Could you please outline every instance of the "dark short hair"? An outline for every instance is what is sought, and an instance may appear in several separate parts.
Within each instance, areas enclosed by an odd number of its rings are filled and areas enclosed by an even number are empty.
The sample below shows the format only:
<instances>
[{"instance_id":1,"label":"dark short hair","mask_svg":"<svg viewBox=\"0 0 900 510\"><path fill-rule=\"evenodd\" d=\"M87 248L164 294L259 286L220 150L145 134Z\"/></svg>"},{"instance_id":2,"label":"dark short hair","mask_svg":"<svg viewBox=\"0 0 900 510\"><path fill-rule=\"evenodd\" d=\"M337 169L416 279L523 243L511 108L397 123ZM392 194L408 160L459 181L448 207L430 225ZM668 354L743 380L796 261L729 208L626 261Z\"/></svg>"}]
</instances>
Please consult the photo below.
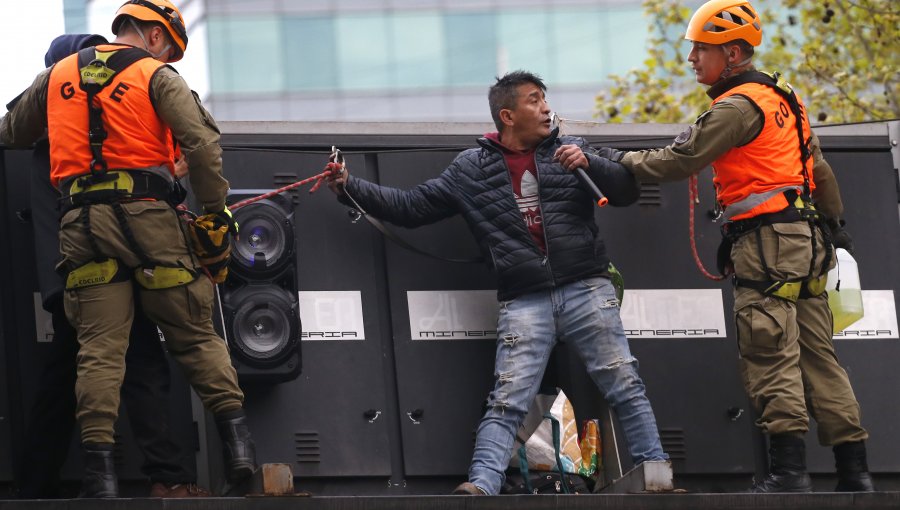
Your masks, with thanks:
<instances>
[{"instance_id":1,"label":"dark short hair","mask_svg":"<svg viewBox=\"0 0 900 510\"><path fill-rule=\"evenodd\" d=\"M514 109L517 98L517 89L520 85L527 84L533 84L539 87L542 91L546 92L546 86L539 76L530 72L518 70L506 74L498 78L496 82L489 90L488 99L492 118L498 131L502 131L503 124L500 118L500 111L503 109Z\"/></svg>"},{"instance_id":2,"label":"dark short hair","mask_svg":"<svg viewBox=\"0 0 900 510\"><path fill-rule=\"evenodd\" d=\"M169 31L162 22L150 20L143 20L129 16L122 16L120 21L114 33L119 34L124 33L135 32L135 25L140 32L143 33L154 27L158 27L162 30L164 35L169 43L174 44L171 38Z\"/></svg>"},{"instance_id":3,"label":"dark short hair","mask_svg":"<svg viewBox=\"0 0 900 510\"><path fill-rule=\"evenodd\" d=\"M753 46L750 43L743 39L735 39L737 40L730 41L724 44L724 46L737 45L741 50L743 54L747 57L752 57L755 51Z\"/></svg>"}]
</instances>

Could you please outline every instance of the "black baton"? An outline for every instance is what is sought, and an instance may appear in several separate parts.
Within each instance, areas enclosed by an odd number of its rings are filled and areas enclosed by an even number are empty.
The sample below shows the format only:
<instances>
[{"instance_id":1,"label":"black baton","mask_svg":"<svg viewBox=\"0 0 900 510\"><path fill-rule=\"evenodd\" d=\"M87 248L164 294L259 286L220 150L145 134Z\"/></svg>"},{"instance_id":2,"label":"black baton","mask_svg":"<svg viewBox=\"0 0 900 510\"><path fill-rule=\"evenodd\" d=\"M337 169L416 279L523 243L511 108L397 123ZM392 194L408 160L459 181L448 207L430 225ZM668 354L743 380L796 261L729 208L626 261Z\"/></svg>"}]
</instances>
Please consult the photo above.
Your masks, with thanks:
<instances>
[{"instance_id":1,"label":"black baton","mask_svg":"<svg viewBox=\"0 0 900 510\"><path fill-rule=\"evenodd\" d=\"M593 195L596 200L598 207L603 207L608 204L608 199L603 194L593 181L587 175L583 168L580 167L575 169L574 173L581 182Z\"/></svg>"}]
</instances>

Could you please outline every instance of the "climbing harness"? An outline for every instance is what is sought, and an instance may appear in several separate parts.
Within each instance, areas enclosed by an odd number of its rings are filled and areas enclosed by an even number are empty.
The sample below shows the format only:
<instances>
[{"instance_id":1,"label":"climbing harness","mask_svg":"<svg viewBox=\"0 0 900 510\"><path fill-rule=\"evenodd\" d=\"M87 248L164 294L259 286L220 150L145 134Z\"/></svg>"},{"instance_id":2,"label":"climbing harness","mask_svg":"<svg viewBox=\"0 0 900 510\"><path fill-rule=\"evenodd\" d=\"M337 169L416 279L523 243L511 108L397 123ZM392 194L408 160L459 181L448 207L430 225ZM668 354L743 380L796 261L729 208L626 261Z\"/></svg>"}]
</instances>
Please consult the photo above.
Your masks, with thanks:
<instances>
[{"instance_id":1,"label":"climbing harness","mask_svg":"<svg viewBox=\"0 0 900 510\"><path fill-rule=\"evenodd\" d=\"M187 268L166 266L150 259L141 247L129 225L121 203L125 201L150 199L167 201L171 197L172 186L166 179L151 171L137 170L119 170L109 171L107 162L103 156L103 143L108 135L102 120L102 111L95 99L98 93L111 83L114 76L139 60L151 57L147 52L136 48L129 48L105 52L89 47L78 52L80 87L87 95L88 118L88 139L92 157L88 174L71 178L61 183L63 213L75 208L80 208L80 222L94 254L94 259L78 267L70 268L66 277L66 289L70 290L129 280L129 270L116 259L103 255L91 230L90 212L93 205L104 204L111 206L128 246L140 261L140 267L134 269L133 276L140 285L148 289L164 289L186 284L196 278L196 273Z\"/></svg>"}]
</instances>

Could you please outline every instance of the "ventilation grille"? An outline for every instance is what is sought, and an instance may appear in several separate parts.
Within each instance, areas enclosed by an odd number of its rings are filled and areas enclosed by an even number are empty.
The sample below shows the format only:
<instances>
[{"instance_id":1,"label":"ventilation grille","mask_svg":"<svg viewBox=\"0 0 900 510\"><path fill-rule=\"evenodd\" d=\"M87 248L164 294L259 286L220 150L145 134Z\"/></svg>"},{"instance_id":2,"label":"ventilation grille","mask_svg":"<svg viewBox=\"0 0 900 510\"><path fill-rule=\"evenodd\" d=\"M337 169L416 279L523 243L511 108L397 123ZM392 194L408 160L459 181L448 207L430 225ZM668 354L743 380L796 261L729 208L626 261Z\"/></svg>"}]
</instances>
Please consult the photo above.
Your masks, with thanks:
<instances>
[{"instance_id":1,"label":"ventilation grille","mask_svg":"<svg viewBox=\"0 0 900 510\"><path fill-rule=\"evenodd\" d=\"M275 188L280 188L294 183L300 180L296 174L286 173L275 173L273 176L273 181ZM299 195L298 188L294 188L288 192L291 197L291 201L294 206L299 205Z\"/></svg>"},{"instance_id":2,"label":"ventilation grille","mask_svg":"<svg viewBox=\"0 0 900 510\"><path fill-rule=\"evenodd\" d=\"M320 441L318 432L314 431L301 431L295 433L295 444L296 462L299 464L320 463Z\"/></svg>"},{"instance_id":3,"label":"ventilation grille","mask_svg":"<svg viewBox=\"0 0 900 510\"><path fill-rule=\"evenodd\" d=\"M641 191L638 200L638 205L645 206L662 206L662 195L659 183L652 182L641 183Z\"/></svg>"},{"instance_id":4,"label":"ventilation grille","mask_svg":"<svg viewBox=\"0 0 900 510\"><path fill-rule=\"evenodd\" d=\"M660 429L660 438L664 451L669 455L671 460L676 461L684 461L686 458L686 449L684 431L683 429Z\"/></svg>"}]
</instances>

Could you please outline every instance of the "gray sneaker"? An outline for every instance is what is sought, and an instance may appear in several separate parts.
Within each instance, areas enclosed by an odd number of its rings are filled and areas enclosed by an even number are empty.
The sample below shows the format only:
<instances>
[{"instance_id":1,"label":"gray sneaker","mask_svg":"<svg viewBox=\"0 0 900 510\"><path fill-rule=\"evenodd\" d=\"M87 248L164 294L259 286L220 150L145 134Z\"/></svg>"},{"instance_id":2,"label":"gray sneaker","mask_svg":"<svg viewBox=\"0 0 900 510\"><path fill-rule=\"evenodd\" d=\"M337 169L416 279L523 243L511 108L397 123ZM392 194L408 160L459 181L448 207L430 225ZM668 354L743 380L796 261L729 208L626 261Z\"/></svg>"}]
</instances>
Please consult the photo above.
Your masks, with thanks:
<instances>
[{"instance_id":1,"label":"gray sneaker","mask_svg":"<svg viewBox=\"0 0 900 510\"><path fill-rule=\"evenodd\" d=\"M486 492L484 490L469 482L464 482L455 488L451 494L454 495L460 495L477 496L486 495Z\"/></svg>"}]
</instances>

